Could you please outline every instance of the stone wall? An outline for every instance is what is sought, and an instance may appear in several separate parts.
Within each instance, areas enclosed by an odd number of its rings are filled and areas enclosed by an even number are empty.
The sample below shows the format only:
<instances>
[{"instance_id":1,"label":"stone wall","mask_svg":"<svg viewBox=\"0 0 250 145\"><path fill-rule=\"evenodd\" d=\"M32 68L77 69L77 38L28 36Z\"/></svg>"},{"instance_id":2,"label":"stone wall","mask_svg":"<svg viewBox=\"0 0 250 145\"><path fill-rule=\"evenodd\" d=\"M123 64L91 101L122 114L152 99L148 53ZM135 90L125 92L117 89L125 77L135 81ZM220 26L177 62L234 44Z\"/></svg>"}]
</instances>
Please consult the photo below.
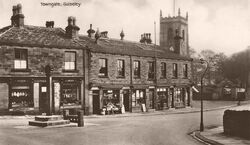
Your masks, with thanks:
<instances>
[{"instance_id":1,"label":"stone wall","mask_svg":"<svg viewBox=\"0 0 250 145\"><path fill-rule=\"evenodd\" d=\"M58 75L69 76L76 75L74 76L79 76L83 74L83 54L82 50L70 49L47 48L31 47L25 47L5 46L0 46L0 73L2 77L7 76L23 75L28 76L44 76L44 67L48 64L52 65L53 69L53 74ZM15 48L26 49L28 50L28 70L30 71L24 72L19 72L13 71L14 69L14 64L15 54L14 50ZM76 65L77 72L71 73L66 73L63 71L64 67L64 55L65 51L72 51L76 52L77 67Z\"/></svg>"},{"instance_id":2,"label":"stone wall","mask_svg":"<svg viewBox=\"0 0 250 145\"><path fill-rule=\"evenodd\" d=\"M249 124L250 120L250 111L239 111L231 110L227 110L224 112L223 121L224 133L228 135L230 135L242 137L250 139L250 128Z\"/></svg>"},{"instance_id":3,"label":"stone wall","mask_svg":"<svg viewBox=\"0 0 250 145\"><path fill-rule=\"evenodd\" d=\"M89 79L91 83L102 84L125 84L129 85L131 82L131 78L130 76L132 71L132 83L134 84L147 85L154 84L154 81L148 79L148 63L149 61L153 61L156 59L149 57L128 56L118 55L109 54L97 53L91 53L90 64L89 75ZM157 72L157 83L159 84L170 85L176 84L174 85L183 84L190 84L191 74L191 62L182 60L162 59L158 59L157 57L157 62L156 66ZM108 63L108 77L100 77L98 76L99 72L99 59L101 58L106 58ZM117 60L122 58L125 62L125 77L123 78L119 78L117 74ZM133 70L133 61L134 61L136 60L140 61L140 78L135 78L133 72L132 70L131 72L131 66ZM172 64L177 62L178 66L178 78L174 79L172 77L172 71L173 67ZM160 69L161 62L165 62L166 64L166 72L167 70L166 78L161 78L160 73L161 75L161 67ZM184 78L183 75L183 64L187 64L188 66L188 78ZM131 64L132 61L132 66Z\"/></svg>"}]
</instances>

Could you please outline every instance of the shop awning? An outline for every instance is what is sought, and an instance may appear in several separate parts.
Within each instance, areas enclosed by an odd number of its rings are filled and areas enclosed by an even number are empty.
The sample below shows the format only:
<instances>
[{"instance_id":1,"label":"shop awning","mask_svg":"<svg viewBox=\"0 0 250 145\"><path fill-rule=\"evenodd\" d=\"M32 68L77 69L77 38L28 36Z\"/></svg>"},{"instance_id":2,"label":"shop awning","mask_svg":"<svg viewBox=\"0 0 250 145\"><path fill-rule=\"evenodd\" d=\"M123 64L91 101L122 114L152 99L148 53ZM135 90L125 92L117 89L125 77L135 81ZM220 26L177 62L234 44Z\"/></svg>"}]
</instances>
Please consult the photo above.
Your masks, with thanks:
<instances>
[{"instance_id":1,"label":"shop awning","mask_svg":"<svg viewBox=\"0 0 250 145\"><path fill-rule=\"evenodd\" d=\"M192 88L197 94L199 91L199 90L193 86Z\"/></svg>"}]
</instances>

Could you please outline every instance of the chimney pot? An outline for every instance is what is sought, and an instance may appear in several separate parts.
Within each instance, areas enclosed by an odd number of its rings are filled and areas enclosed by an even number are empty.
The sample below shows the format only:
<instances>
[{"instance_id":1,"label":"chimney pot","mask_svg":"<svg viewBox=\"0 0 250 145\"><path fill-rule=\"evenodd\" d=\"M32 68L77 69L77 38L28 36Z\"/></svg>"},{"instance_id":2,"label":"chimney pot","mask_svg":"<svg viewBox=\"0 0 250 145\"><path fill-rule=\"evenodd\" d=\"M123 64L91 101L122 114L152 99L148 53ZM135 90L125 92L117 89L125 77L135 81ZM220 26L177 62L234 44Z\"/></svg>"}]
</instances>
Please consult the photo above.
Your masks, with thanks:
<instances>
[{"instance_id":1,"label":"chimney pot","mask_svg":"<svg viewBox=\"0 0 250 145\"><path fill-rule=\"evenodd\" d=\"M64 29L66 29L66 36L70 38L78 38L78 33L80 29L77 25L76 27L76 23L74 22L76 22L76 18L71 16L69 17L68 18L68 26Z\"/></svg>"},{"instance_id":2,"label":"chimney pot","mask_svg":"<svg viewBox=\"0 0 250 145\"><path fill-rule=\"evenodd\" d=\"M54 21L46 21L46 27L49 28L54 28Z\"/></svg>"},{"instance_id":3,"label":"chimney pot","mask_svg":"<svg viewBox=\"0 0 250 145\"><path fill-rule=\"evenodd\" d=\"M13 14L11 18L11 25L17 27L23 27L24 25L24 15L22 13L22 6L21 4L17 4L17 5L12 7Z\"/></svg>"}]
</instances>

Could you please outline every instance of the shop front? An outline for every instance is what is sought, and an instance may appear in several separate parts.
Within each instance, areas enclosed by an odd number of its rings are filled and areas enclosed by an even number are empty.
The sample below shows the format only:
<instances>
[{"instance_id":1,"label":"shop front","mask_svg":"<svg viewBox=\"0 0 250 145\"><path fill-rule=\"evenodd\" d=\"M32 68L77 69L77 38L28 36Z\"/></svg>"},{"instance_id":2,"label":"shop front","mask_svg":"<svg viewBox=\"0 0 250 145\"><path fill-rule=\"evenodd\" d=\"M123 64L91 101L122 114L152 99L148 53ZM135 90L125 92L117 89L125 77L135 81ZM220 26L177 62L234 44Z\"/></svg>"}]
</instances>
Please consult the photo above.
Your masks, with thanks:
<instances>
[{"instance_id":1,"label":"shop front","mask_svg":"<svg viewBox=\"0 0 250 145\"><path fill-rule=\"evenodd\" d=\"M12 78L6 79L6 84L8 84L8 111L13 112L20 111L28 114L32 112L33 113L37 113L41 114L47 112L49 102L47 96L48 98L48 87L46 81L44 77L33 77L35 78L27 77L21 77L19 78ZM53 114L58 114L64 109L69 109L76 108L81 109L82 92L81 85L81 79L57 78L52 78L51 89L51 103L52 110L51 110Z\"/></svg>"},{"instance_id":2,"label":"shop front","mask_svg":"<svg viewBox=\"0 0 250 145\"><path fill-rule=\"evenodd\" d=\"M23 111L34 110L34 103L32 87L31 81L28 79L13 79L12 81L11 79L9 90L10 93L9 98L9 111L14 111L21 110Z\"/></svg>"},{"instance_id":3,"label":"shop front","mask_svg":"<svg viewBox=\"0 0 250 145\"><path fill-rule=\"evenodd\" d=\"M168 109L169 106L168 101L168 88L166 87L159 87L161 88L157 88L157 109L160 110Z\"/></svg>"},{"instance_id":4,"label":"shop front","mask_svg":"<svg viewBox=\"0 0 250 145\"><path fill-rule=\"evenodd\" d=\"M71 114L76 114L77 110L82 109L82 89L84 88L81 88L82 81L79 77L78 79L74 78L65 78L58 81L55 80L53 83L53 97L52 101L54 105L53 106L53 110L55 113L59 111L61 112L66 109L70 111L68 112Z\"/></svg>"},{"instance_id":5,"label":"shop front","mask_svg":"<svg viewBox=\"0 0 250 145\"><path fill-rule=\"evenodd\" d=\"M123 89L123 87L119 85L115 86L102 86L104 85L100 86L91 87L89 96L91 99L89 100L92 100L91 107L89 108L92 108L93 114L104 114L102 115L121 113L123 105L125 110L129 111L129 106L127 106L129 101L127 96L129 92L127 89ZM125 106L124 104L125 102Z\"/></svg>"},{"instance_id":6,"label":"shop front","mask_svg":"<svg viewBox=\"0 0 250 145\"><path fill-rule=\"evenodd\" d=\"M178 87L174 89L175 98L175 102L174 104L175 108L180 108L188 106L190 104L189 100L190 101L189 97L190 97L189 91L186 91L189 89L185 87Z\"/></svg>"},{"instance_id":7,"label":"shop front","mask_svg":"<svg viewBox=\"0 0 250 145\"><path fill-rule=\"evenodd\" d=\"M132 92L132 112L141 112L142 110L142 104L146 104L146 90L144 89L134 89Z\"/></svg>"}]
</instances>

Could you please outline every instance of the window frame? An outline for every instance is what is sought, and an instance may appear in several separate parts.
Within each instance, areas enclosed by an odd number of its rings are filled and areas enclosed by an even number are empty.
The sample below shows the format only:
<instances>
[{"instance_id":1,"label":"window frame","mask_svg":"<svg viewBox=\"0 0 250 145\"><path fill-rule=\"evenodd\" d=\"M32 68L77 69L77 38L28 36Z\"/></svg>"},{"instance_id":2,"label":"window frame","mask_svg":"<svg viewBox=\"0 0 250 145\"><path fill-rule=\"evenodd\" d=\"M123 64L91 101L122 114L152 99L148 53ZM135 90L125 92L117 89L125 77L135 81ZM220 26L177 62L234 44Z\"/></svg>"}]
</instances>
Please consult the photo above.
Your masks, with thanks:
<instances>
[{"instance_id":1,"label":"window frame","mask_svg":"<svg viewBox=\"0 0 250 145\"><path fill-rule=\"evenodd\" d=\"M20 71L24 70L28 70L28 49L15 48L14 51L14 70ZM17 66L16 68L16 66L16 61L19 61L20 65L19 69ZM25 61L25 67L21 67L22 65L22 61ZM17 51L19 52L18 55L19 53L19 58L17 58L16 54L17 56ZM21 55L23 54L21 53L22 51L25 55ZM24 58L22 58L22 56L26 57Z\"/></svg>"},{"instance_id":2,"label":"window frame","mask_svg":"<svg viewBox=\"0 0 250 145\"><path fill-rule=\"evenodd\" d=\"M153 61L149 61L148 64L148 79L151 80L155 79L155 62ZM152 69L152 70L149 69L153 68ZM152 63L152 68L151 66Z\"/></svg>"},{"instance_id":3,"label":"window frame","mask_svg":"<svg viewBox=\"0 0 250 145\"><path fill-rule=\"evenodd\" d=\"M178 64L177 63L173 63L173 67L172 70L173 68L172 73L173 78L178 78Z\"/></svg>"},{"instance_id":4,"label":"window frame","mask_svg":"<svg viewBox=\"0 0 250 145\"><path fill-rule=\"evenodd\" d=\"M133 63L133 72L134 78L140 78L141 72L140 71L140 66L141 68L140 63L140 61L138 60L134 60ZM138 68L136 71L135 63L139 64L138 65L137 68Z\"/></svg>"},{"instance_id":5,"label":"window frame","mask_svg":"<svg viewBox=\"0 0 250 145\"><path fill-rule=\"evenodd\" d=\"M108 59L106 58L100 58L98 59L99 67L98 76L101 77L108 77ZM100 62L101 60L105 60L101 62L103 63L104 62L105 62L105 66L104 68ZM105 72L103 73L101 73L101 70L103 67Z\"/></svg>"},{"instance_id":6,"label":"window frame","mask_svg":"<svg viewBox=\"0 0 250 145\"><path fill-rule=\"evenodd\" d=\"M118 59L117 62L117 77L120 78L124 78L125 76L125 60L121 59Z\"/></svg>"},{"instance_id":7,"label":"window frame","mask_svg":"<svg viewBox=\"0 0 250 145\"><path fill-rule=\"evenodd\" d=\"M77 55L75 54L78 54L74 51L65 51L64 54L64 71L68 72L72 71L76 71L77 69ZM75 60L73 61L66 61L66 54L69 53L74 54ZM73 67L74 65L74 69L72 69L66 68L66 63L72 64L70 63L74 62L74 63Z\"/></svg>"},{"instance_id":8,"label":"window frame","mask_svg":"<svg viewBox=\"0 0 250 145\"><path fill-rule=\"evenodd\" d=\"M183 64L183 76L184 78L188 78L188 64Z\"/></svg>"},{"instance_id":9,"label":"window frame","mask_svg":"<svg viewBox=\"0 0 250 145\"><path fill-rule=\"evenodd\" d=\"M166 63L165 62L161 62L161 67L160 65L161 69L161 78L166 78L166 71L167 73L166 68ZM163 68L164 68L164 69L163 70Z\"/></svg>"}]
</instances>

